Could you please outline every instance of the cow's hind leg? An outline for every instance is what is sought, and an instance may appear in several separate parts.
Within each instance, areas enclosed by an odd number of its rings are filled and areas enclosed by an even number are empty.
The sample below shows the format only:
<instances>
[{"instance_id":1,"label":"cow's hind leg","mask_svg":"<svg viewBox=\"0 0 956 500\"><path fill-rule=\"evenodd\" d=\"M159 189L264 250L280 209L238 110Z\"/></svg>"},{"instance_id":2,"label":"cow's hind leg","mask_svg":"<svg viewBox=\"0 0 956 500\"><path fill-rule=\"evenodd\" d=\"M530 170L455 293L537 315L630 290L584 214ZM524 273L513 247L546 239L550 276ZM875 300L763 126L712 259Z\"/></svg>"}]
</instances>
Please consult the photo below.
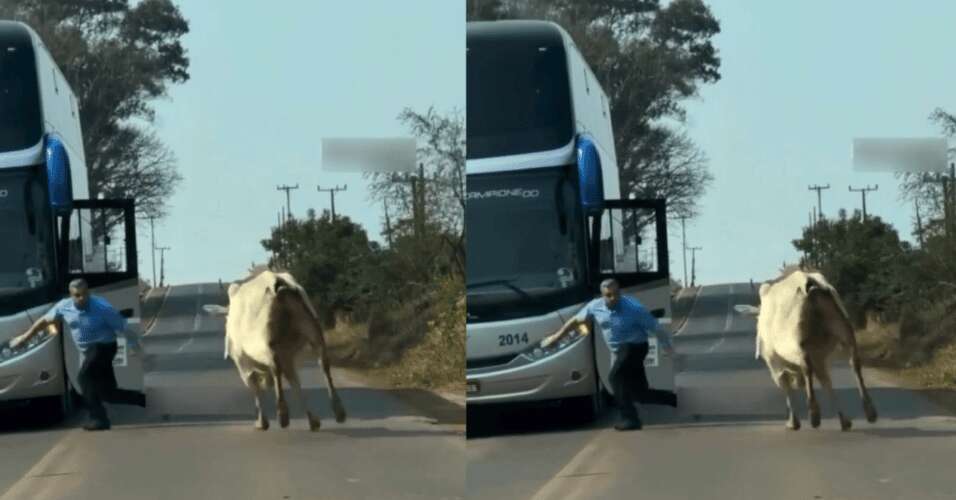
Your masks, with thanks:
<instances>
[{"instance_id":1,"label":"cow's hind leg","mask_svg":"<svg viewBox=\"0 0 956 500\"><path fill-rule=\"evenodd\" d=\"M308 407L305 399L302 393L300 380L297 371L293 368L291 369L284 369L283 373L291 386L297 400L304 410L308 420L310 429L312 431L318 431L322 425L319 417L311 412Z\"/></svg>"},{"instance_id":2,"label":"cow's hind leg","mask_svg":"<svg viewBox=\"0 0 956 500\"><path fill-rule=\"evenodd\" d=\"M268 430L269 426L269 422L263 411L261 399L263 390L261 377L256 372L250 375L247 384L253 392L257 413L255 428L261 430Z\"/></svg>"},{"instance_id":3,"label":"cow's hind leg","mask_svg":"<svg viewBox=\"0 0 956 500\"><path fill-rule=\"evenodd\" d=\"M811 361L811 357L807 354L804 354L804 366L802 370L807 396L807 402L810 421L813 428L818 428L821 422L820 406L817 400L813 386L814 363Z\"/></svg>"},{"instance_id":4,"label":"cow's hind leg","mask_svg":"<svg viewBox=\"0 0 956 500\"><path fill-rule=\"evenodd\" d=\"M862 400L864 412L868 422L873 423L877 421L878 416L862 377L861 367L856 347L854 344L851 348L850 360L850 364L854 372L856 378L859 391Z\"/></svg>"},{"instance_id":5,"label":"cow's hind leg","mask_svg":"<svg viewBox=\"0 0 956 500\"><path fill-rule=\"evenodd\" d=\"M284 396L284 392L282 386L282 366L276 359L275 366L273 369L272 374L275 383L277 419L278 419L282 428L288 427L289 423L289 411L287 402Z\"/></svg>"},{"instance_id":6,"label":"cow's hind leg","mask_svg":"<svg viewBox=\"0 0 956 500\"><path fill-rule=\"evenodd\" d=\"M816 370L816 376L827 393L829 401L840 420L841 430L846 431L851 429L852 425L851 419L845 416L839 403L838 399L832 386L832 382L827 365L823 364L822 366L818 366Z\"/></svg>"},{"instance_id":7,"label":"cow's hind leg","mask_svg":"<svg viewBox=\"0 0 956 500\"><path fill-rule=\"evenodd\" d=\"M793 392L794 392L791 375L785 372L779 376L779 385L784 392L788 410L788 420L786 426L788 429L795 430L800 430L800 422L793 404Z\"/></svg>"},{"instance_id":8,"label":"cow's hind leg","mask_svg":"<svg viewBox=\"0 0 956 500\"><path fill-rule=\"evenodd\" d=\"M333 382L331 374L331 369L325 347L324 343L313 347L318 351L320 363L322 367L330 400L337 423L343 423L346 419L346 413L343 405L338 395Z\"/></svg>"}]
</instances>

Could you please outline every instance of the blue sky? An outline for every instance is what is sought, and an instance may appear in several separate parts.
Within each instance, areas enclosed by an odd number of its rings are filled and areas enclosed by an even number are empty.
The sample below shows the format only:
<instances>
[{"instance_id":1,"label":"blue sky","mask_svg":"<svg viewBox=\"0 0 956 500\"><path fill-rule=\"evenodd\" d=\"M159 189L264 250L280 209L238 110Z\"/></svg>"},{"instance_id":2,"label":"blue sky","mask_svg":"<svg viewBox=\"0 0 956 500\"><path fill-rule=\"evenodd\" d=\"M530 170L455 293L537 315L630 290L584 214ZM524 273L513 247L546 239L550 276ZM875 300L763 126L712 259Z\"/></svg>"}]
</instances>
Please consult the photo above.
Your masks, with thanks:
<instances>
[{"instance_id":1,"label":"blue sky","mask_svg":"<svg viewBox=\"0 0 956 500\"><path fill-rule=\"evenodd\" d=\"M285 202L285 194L276 190L278 184L300 185L292 194L292 213L303 217L308 208L329 209L329 195L316 192L316 185L348 185L347 191L336 194L336 211L361 223L378 240L383 218L382 207L370 201L361 174L322 171L320 145L322 137L385 137L409 135L396 118L405 106L424 112L430 105L441 111L465 108L464 2L430 0L407 3L386 1L313 2L301 0L284 2L282 9L253 1L210 2L203 0L177 1L192 30L184 41L191 61L189 82L172 88L168 99L156 102L158 134L176 154L184 181L170 203L170 216L156 225L156 245L172 247L166 255L166 282L176 284L239 278L253 261L262 262L268 257L258 241L267 236ZM140 264L144 277L152 276L148 225L139 225Z\"/></svg>"},{"instance_id":2,"label":"blue sky","mask_svg":"<svg viewBox=\"0 0 956 500\"><path fill-rule=\"evenodd\" d=\"M697 255L698 282L706 284L772 277L784 260L794 262L798 256L792 245L818 199L808 185L829 183L832 189L823 191L823 213L834 216L839 208L860 208L860 193L848 193L848 186L879 185L879 190L867 195L867 212L883 217L911 241L913 206L899 201L898 185L891 173L867 173L852 170L851 147L853 137L874 136L914 137L939 135L939 130L926 118L936 106L956 113L956 65L952 64L956 3L941 0L912 3L832 2L772 2L713 0L707 2L721 23L722 33L715 39L722 61L720 82L703 88L698 99L687 102L689 133L708 155L715 181L701 204L702 216L687 225L688 245L704 247ZM670 225L673 276L682 277L679 223Z\"/></svg>"}]
</instances>

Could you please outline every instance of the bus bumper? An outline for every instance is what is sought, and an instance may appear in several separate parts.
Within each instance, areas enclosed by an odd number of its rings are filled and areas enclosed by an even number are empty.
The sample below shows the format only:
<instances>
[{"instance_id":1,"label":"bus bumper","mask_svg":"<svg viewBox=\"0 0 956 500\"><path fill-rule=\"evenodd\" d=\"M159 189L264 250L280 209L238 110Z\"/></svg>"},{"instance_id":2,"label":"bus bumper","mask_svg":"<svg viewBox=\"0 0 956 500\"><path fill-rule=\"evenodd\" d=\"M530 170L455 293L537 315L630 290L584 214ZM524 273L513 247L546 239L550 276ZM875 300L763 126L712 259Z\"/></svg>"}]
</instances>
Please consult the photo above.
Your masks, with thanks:
<instances>
[{"instance_id":1,"label":"bus bumper","mask_svg":"<svg viewBox=\"0 0 956 500\"><path fill-rule=\"evenodd\" d=\"M27 352L21 356L0 364L0 401L9 401L62 395L64 389L62 362L60 356L59 338L52 338L33 350Z\"/></svg>"},{"instance_id":2,"label":"bus bumper","mask_svg":"<svg viewBox=\"0 0 956 500\"><path fill-rule=\"evenodd\" d=\"M481 369L469 370L466 374L467 389L466 396L466 404L492 404L540 401L592 395L596 389L596 376L590 339L583 339L566 349L546 358L537 361L515 366L515 361L494 369Z\"/></svg>"}]
</instances>

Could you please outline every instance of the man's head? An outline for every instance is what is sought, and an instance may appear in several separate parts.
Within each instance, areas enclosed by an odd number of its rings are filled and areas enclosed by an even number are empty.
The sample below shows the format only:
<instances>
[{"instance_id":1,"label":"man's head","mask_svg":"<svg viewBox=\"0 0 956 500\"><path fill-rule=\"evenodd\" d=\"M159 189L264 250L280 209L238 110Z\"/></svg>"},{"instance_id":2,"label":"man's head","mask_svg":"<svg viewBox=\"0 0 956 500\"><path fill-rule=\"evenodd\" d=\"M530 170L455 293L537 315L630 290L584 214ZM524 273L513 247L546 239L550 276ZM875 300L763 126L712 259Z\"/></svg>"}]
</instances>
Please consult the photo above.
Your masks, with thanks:
<instances>
[{"instance_id":1,"label":"man's head","mask_svg":"<svg viewBox=\"0 0 956 500\"><path fill-rule=\"evenodd\" d=\"M603 297L608 308L615 308L620 300L620 290L619 285L615 279L607 279L602 282L600 286L602 297Z\"/></svg>"},{"instance_id":2,"label":"man's head","mask_svg":"<svg viewBox=\"0 0 956 500\"><path fill-rule=\"evenodd\" d=\"M73 299L75 306L79 309L85 309L88 305L90 294L87 282L82 279L74 279L69 284L69 296Z\"/></svg>"}]
</instances>

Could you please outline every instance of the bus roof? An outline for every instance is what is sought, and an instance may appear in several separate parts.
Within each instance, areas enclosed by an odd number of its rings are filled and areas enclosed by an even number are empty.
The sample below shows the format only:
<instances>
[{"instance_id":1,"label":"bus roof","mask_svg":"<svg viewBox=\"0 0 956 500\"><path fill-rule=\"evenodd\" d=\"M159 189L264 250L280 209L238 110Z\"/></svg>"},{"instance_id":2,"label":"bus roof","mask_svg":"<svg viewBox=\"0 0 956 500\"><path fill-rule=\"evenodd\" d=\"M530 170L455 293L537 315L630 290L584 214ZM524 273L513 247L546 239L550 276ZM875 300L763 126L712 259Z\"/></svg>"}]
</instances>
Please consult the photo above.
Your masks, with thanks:
<instances>
[{"instance_id":1,"label":"bus roof","mask_svg":"<svg viewBox=\"0 0 956 500\"><path fill-rule=\"evenodd\" d=\"M468 42L481 42L488 39L499 40L506 38L524 41L529 44L549 45L564 44L564 36L563 29L558 25L552 22L535 20L504 20L500 21L483 21L467 23L467 36Z\"/></svg>"}]
</instances>

